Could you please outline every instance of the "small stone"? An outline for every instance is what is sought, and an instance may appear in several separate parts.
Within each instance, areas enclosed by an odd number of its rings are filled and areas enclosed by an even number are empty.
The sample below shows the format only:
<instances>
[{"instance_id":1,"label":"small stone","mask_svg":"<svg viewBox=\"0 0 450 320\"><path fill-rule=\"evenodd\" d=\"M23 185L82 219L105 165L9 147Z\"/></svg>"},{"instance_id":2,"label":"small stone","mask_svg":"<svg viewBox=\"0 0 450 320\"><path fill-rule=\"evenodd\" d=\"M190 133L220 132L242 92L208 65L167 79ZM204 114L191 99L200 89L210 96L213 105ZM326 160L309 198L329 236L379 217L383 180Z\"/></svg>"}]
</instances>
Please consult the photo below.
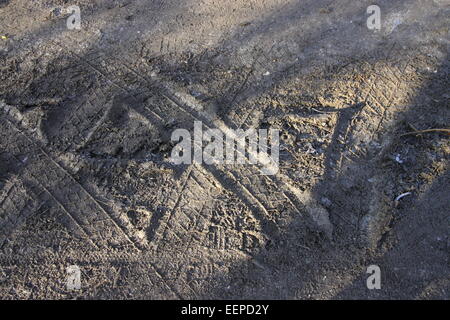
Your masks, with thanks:
<instances>
[{"instance_id":1,"label":"small stone","mask_svg":"<svg viewBox=\"0 0 450 320\"><path fill-rule=\"evenodd\" d=\"M332 206L332 201L326 197L322 197L320 200L320 202L324 207L329 208Z\"/></svg>"},{"instance_id":2,"label":"small stone","mask_svg":"<svg viewBox=\"0 0 450 320\"><path fill-rule=\"evenodd\" d=\"M56 8L51 11L52 16L53 16L57 17L61 15L61 8Z\"/></svg>"}]
</instances>

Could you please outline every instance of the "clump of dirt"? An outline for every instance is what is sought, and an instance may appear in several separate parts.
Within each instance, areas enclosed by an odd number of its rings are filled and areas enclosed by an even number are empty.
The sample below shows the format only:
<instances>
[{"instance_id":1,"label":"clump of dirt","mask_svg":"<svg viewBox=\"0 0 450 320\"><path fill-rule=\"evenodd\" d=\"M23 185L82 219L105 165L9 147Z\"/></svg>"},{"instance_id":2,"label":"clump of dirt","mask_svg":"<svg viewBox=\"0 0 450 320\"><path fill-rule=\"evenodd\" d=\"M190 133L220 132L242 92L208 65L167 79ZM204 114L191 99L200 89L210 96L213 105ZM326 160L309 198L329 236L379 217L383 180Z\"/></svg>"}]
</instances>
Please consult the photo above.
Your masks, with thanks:
<instances>
[{"instance_id":1,"label":"clump of dirt","mask_svg":"<svg viewBox=\"0 0 450 320\"><path fill-rule=\"evenodd\" d=\"M0 297L25 299L58 298L220 298L293 299L364 298L448 298L448 168L450 147L447 132L422 130L448 127L450 121L448 98L448 48L442 37L447 25L444 5L434 3L381 1L387 19L382 32L367 30L364 4L347 1L331 5L318 0L280 6L276 0L261 5L245 2L188 4L171 1L156 2L82 1L82 30L66 30L65 1L33 2L34 14L28 16L28 1L0 1L0 14L5 17L0 45ZM279 171L274 175L263 175L259 166L220 164L174 165L170 160L172 147L171 134L176 129L193 130L194 121L202 121L203 127L221 130L259 128L280 130ZM365 283L367 265L379 264L383 275L383 290L368 290ZM78 265L83 273L82 290L74 292L64 286L68 265Z\"/></svg>"}]
</instances>

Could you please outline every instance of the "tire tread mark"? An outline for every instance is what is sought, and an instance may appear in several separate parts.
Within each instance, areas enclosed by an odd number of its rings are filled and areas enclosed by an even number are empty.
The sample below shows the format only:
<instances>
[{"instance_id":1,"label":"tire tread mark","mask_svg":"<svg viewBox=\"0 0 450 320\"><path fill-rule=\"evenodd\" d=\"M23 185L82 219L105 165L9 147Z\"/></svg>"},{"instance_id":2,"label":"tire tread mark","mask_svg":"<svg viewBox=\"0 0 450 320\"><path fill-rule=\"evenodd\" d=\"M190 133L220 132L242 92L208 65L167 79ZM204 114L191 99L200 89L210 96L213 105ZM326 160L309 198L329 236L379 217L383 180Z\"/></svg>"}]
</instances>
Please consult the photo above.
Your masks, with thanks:
<instances>
[{"instance_id":1,"label":"tire tread mark","mask_svg":"<svg viewBox=\"0 0 450 320\"><path fill-rule=\"evenodd\" d=\"M165 219L164 217L161 218L159 222L159 226L155 229L154 242L156 246L156 250L158 251L160 238L163 238L166 232L168 224L170 221L174 213L178 207L180 203L189 180L190 180L192 172L192 169L190 169L178 195L173 207L169 210L169 213L165 215ZM160 229L162 229L161 232L160 231L159 233Z\"/></svg>"},{"instance_id":2,"label":"tire tread mark","mask_svg":"<svg viewBox=\"0 0 450 320\"><path fill-rule=\"evenodd\" d=\"M76 179L56 161L40 146L38 145L30 138L17 127L13 122L6 118L6 120L9 124L27 140L33 145L36 145L41 153L48 159L49 159L51 163L55 165L60 172L61 172L77 185L88 198L105 216L109 218L109 219L118 230L122 232L126 240L132 244L135 249L140 250L136 243L133 241L127 233L115 220L103 207L86 189L83 185L79 183ZM57 199L51 193L49 194L55 199Z\"/></svg>"}]
</instances>

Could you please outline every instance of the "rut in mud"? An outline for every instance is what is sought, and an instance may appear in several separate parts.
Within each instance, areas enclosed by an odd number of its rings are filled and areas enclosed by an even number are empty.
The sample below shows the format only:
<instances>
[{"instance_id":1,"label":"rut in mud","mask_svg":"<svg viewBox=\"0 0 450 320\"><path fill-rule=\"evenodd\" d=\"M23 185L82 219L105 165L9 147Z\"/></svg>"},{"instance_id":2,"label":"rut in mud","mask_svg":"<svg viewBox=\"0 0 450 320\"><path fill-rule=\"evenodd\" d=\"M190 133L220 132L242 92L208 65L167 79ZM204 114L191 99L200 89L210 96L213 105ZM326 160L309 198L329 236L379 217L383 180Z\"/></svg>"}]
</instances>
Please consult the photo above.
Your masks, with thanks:
<instances>
[{"instance_id":1,"label":"rut in mud","mask_svg":"<svg viewBox=\"0 0 450 320\"><path fill-rule=\"evenodd\" d=\"M0 14L5 18L0 30L9 37L1 43L0 124L0 296L4 298L283 298L448 298L448 175L449 137L441 133L401 136L409 131L449 127L447 29L445 0L422 5L415 1L381 2L385 15L385 29L376 34L365 27L365 4L312 1L280 3L274 0L261 3L253 1L224 4L159 1L150 2L81 1L83 28L77 32L66 29L63 1L37 2L33 16L26 15L24 0L0 4ZM279 171L274 175L262 175L260 166L215 164L175 165L170 161L172 148L171 133L178 128L193 130L195 120L226 133L230 129L277 128L281 134ZM365 284L366 267L377 263L383 270L383 291L368 291ZM82 271L82 291L67 291L65 280L68 265L78 265ZM396 201L397 196L409 192L408 196Z\"/></svg>"}]
</instances>

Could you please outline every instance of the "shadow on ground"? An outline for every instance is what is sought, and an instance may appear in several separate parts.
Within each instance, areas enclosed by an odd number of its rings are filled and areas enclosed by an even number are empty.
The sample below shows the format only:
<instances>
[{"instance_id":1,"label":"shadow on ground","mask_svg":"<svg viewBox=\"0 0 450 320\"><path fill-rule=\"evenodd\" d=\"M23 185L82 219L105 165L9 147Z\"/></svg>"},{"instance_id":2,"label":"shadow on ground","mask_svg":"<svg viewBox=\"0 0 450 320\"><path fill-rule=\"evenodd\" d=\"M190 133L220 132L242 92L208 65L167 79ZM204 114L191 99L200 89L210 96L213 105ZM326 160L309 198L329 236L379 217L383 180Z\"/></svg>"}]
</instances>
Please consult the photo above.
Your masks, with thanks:
<instances>
[{"instance_id":1,"label":"shadow on ground","mask_svg":"<svg viewBox=\"0 0 450 320\"><path fill-rule=\"evenodd\" d=\"M364 5L342 6L335 1L307 1L301 4L292 2L260 21L253 21L221 39L216 46L206 48L199 53L181 52L153 54L130 26L116 36L107 34L98 41L90 41L90 47L80 50L74 42L63 43L55 32L65 33L63 21L58 21L33 32L31 38L54 44L47 49L54 55L40 57L47 65L45 71L39 70L39 61L25 72L17 68L25 53L15 48L18 58L3 56L0 96L7 104L17 106L23 113L39 111L44 115L42 121L48 145L60 152L79 152L70 137L64 135L56 124L65 121L79 105L88 103L98 90L104 88L105 101L128 101L139 108L162 88L147 80L145 86L135 80L137 72L147 79L152 71L184 88L217 117L233 128L259 125L270 116L282 116L282 110L253 104L260 99L277 93L279 89L297 84L296 78L305 79L311 92L305 92L293 102L307 107L306 114L331 113L336 117L330 143L324 151L323 174L309 191L315 200L327 208L335 231L331 240L318 230L305 226L301 213L291 213L292 221L274 232L260 215L263 233L271 233L262 248L240 263L232 264L226 274L213 274L195 298L254 298L265 299L334 298L448 298L448 236L445 229L448 204L448 166L432 173L425 167L448 160L448 138L438 133L400 137L401 133L414 130L449 126L448 99L444 98L448 85L448 57L443 60L435 74L423 74L421 87L400 112L388 110L396 107L395 102L377 103L385 106L373 119L374 126L364 126L356 121L375 104L369 93L357 88L351 98L337 107L320 102L318 96L332 76L348 73L353 77L364 76L370 80L372 75L358 75L359 70L379 72L374 66L385 66L394 73L387 78L375 77L374 87L380 84L393 89L391 77L399 76L417 63L427 65L423 60L428 51L412 53L420 45L414 32L427 33L417 22L400 24L396 33L373 35L365 26ZM165 166L161 145L168 142L170 136L161 134L162 144L147 143L143 149L124 154L117 151L115 156L132 158L147 152L157 153L154 163ZM365 286L366 266L377 263L382 269L383 288L379 291L368 291ZM362 153L348 157L348 150L354 147L358 130L367 131L364 136L381 147L368 146ZM98 56L105 60L116 61L126 66L120 80L108 77L108 66L96 65ZM387 18L392 13L405 11L415 1L385 1L380 4ZM137 13L145 8L146 2L139 2L135 8L134 24L141 26L146 25L148 30L140 29L142 35L157 27L156 20L146 24L146 15ZM393 196L400 194L407 185L413 193L396 207ZM298 26L299 21L312 24L307 31L296 32L291 25ZM392 164L391 154L405 155L404 165ZM93 22L103 13L93 10L85 19ZM440 11L435 17L423 12L424 21L442 17ZM180 127L192 128L187 119L175 123ZM161 10L160 15L176 12L176 7ZM229 80L220 77L227 70L233 71ZM320 10L333 17L320 19ZM105 289L111 297L122 294ZM397 179L402 181L401 187L394 186ZM160 125L160 133L168 129ZM437 57L429 65L437 64ZM304 108L297 112L304 115Z\"/></svg>"}]
</instances>

